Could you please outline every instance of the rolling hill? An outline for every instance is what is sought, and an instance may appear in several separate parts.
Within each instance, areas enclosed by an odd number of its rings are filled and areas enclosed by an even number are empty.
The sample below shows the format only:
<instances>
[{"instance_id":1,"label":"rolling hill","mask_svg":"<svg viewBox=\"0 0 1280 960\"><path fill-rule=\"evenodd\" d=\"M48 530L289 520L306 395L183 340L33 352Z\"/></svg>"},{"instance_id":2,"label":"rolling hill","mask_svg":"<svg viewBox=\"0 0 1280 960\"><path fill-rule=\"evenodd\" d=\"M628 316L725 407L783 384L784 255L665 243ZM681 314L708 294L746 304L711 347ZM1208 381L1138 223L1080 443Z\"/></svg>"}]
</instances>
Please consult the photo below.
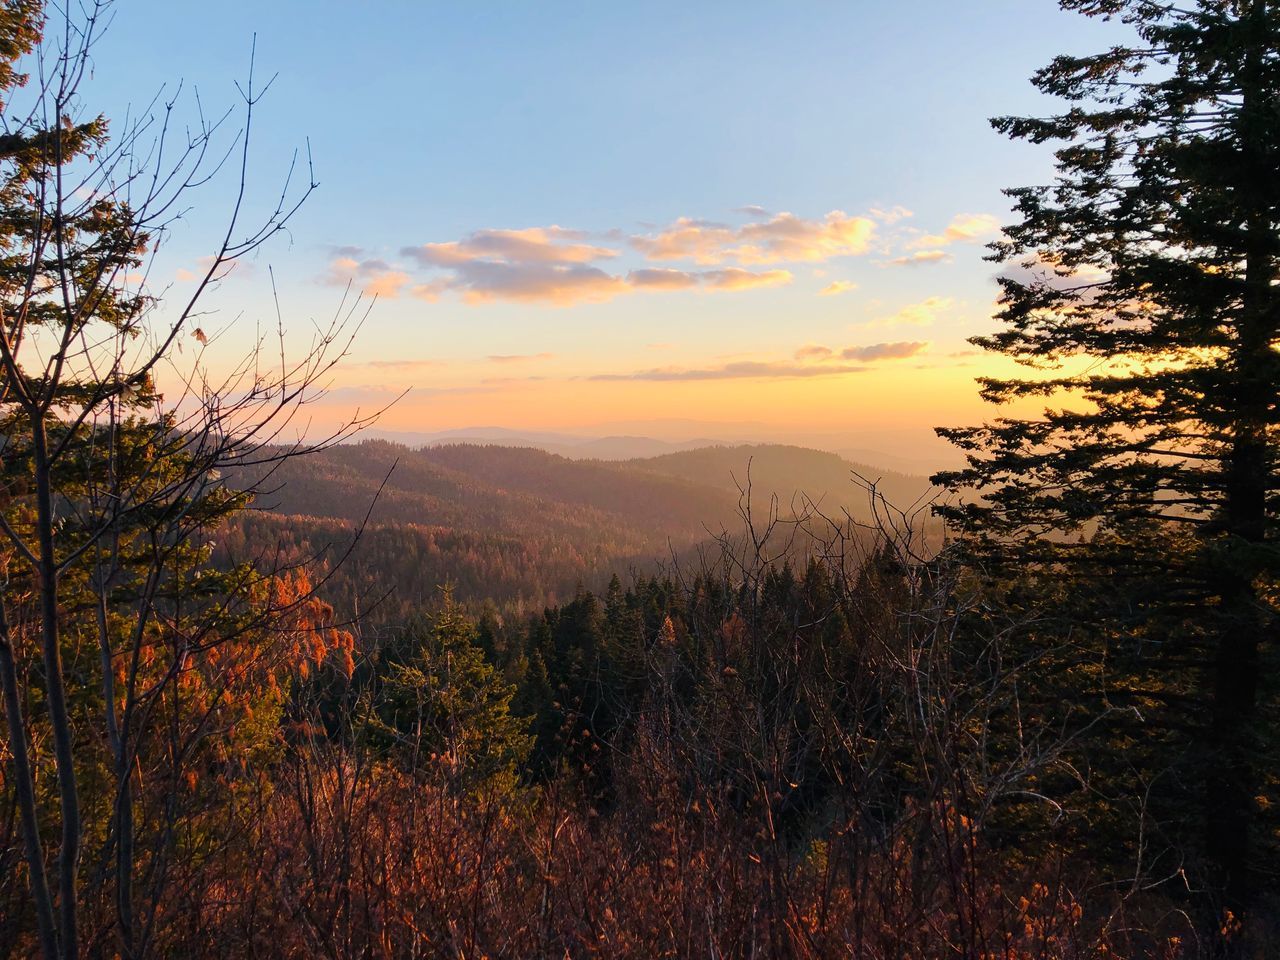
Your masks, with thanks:
<instances>
[{"instance_id":1,"label":"rolling hill","mask_svg":"<svg viewBox=\"0 0 1280 960\"><path fill-rule=\"evenodd\" d=\"M740 483L750 475L756 510L776 494L784 512L801 491L832 517L846 510L864 520L868 514L866 492L852 481L854 473L883 478L881 491L892 500L911 501L929 487L926 479L874 470L819 451L780 445L713 446L624 461L572 459L538 449L488 444L447 444L414 449L381 439L337 446L287 463L266 479L250 470L229 478L234 485L265 482L254 508L218 540L219 558L228 561L266 554L288 560L321 553L334 569L325 590L344 613L376 607L376 618L401 616L433 598L439 586L449 581L463 602L493 601L502 609L523 609L564 600L580 586L600 587L614 572L645 571L708 540L717 532L739 529Z\"/></svg>"}]
</instances>

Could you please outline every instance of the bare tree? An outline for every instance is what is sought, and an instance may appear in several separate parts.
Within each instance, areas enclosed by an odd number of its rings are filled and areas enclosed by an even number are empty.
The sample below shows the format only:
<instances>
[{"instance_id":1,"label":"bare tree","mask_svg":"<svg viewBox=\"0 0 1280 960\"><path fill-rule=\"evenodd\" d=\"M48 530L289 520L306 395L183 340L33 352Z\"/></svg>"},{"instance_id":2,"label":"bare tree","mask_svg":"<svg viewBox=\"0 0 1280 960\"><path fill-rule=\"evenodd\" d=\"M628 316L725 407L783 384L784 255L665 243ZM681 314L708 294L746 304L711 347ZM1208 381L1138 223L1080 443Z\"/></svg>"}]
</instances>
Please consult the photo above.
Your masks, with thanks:
<instances>
[{"instance_id":1,"label":"bare tree","mask_svg":"<svg viewBox=\"0 0 1280 960\"><path fill-rule=\"evenodd\" d=\"M287 359L284 321L277 321L278 356L264 338L225 374L212 378L202 358L211 337L199 326L203 301L228 271L282 230L316 186L309 155L294 155L274 205L251 224L245 213L254 112L267 88L249 71L238 108L211 119L194 97L192 124L181 123L180 96L162 94L116 131L84 105L81 92L111 6L107 0L83 6L12 2L0 6L0 209L0 456L4 468L0 520L6 564L0 604L0 670L12 771L39 947L44 957L76 958L92 937L112 936L124 957L145 955L175 841L177 783L218 719L217 700L251 665L224 657L210 673L211 650L266 635L288 620L294 630L327 631L310 590L273 591L273 572L248 566L200 584L211 529L252 494L225 486L226 471L272 465L348 436L371 417L357 414L322 437L309 439L298 415L317 399L363 317L363 300L348 296L294 362ZM174 305L155 293L150 274L158 253L191 202L190 193L220 175L237 178L226 226L188 297ZM81 928L83 840L88 827L102 848L95 851L95 885L114 890L114 934ZM104 822L85 823L79 781L94 741L105 742L113 786ZM149 750L168 759L167 799L147 809L140 801L142 758ZM39 797L40 758L32 752L47 730L57 785L54 810ZM96 640L96 664L76 655L72 674L65 660L74 638ZM50 877L44 827L58 823L57 862ZM147 820L152 849L138 851L139 818ZM181 700L196 675L201 675L201 702ZM138 884L153 891L140 914L133 894ZM162 396L156 381L162 372L181 387ZM184 370L179 353L189 344L195 356ZM258 664L271 653L250 643ZM148 745L163 727L163 749Z\"/></svg>"}]
</instances>

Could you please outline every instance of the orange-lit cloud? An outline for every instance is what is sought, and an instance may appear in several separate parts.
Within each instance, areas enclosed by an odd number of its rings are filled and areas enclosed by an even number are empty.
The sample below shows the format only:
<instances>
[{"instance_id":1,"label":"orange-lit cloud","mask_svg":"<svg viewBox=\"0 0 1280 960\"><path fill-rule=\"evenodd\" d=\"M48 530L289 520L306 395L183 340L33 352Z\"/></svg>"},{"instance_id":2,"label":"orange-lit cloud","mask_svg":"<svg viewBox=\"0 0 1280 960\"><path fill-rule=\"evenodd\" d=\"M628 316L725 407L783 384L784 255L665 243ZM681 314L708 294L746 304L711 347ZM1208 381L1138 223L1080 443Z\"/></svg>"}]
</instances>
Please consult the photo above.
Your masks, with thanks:
<instances>
[{"instance_id":1,"label":"orange-lit cloud","mask_svg":"<svg viewBox=\"0 0 1280 960\"><path fill-rule=\"evenodd\" d=\"M476 260L457 265L455 276L447 282L447 289L460 291L464 302L474 304L503 300L569 305L584 302L605 302L628 290L624 279L587 264L531 263L514 263Z\"/></svg>"},{"instance_id":2,"label":"orange-lit cloud","mask_svg":"<svg viewBox=\"0 0 1280 960\"><path fill-rule=\"evenodd\" d=\"M872 208L869 212L871 216L885 224L892 224L904 219L914 216L913 211L901 205L896 205L886 210L877 208Z\"/></svg>"},{"instance_id":3,"label":"orange-lit cloud","mask_svg":"<svg viewBox=\"0 0 1280 960\"><path fill-rule=\"evenodd\" d=\"M352 366L364 366L376 369L382 369L396 371L405 371L430 368L441 368L448 365L442 360L424 359L406 359L404 360L376 360L368 361L362 364L356 364Z\"/></svg>"},{"instance_id":4,"label":"orange-lit cloud","mask_svg":"<svg viewBox=\"0 0 1280 960\"><path fill-rule=\"evenodd\" d=\"M831 348L822 345L811 344L800 347L793 356L798 360L813 359L824 359L832 356L833 352Z\"/></svg>"},{"instance_id":5,"label":"orange-lit cloud","mask_svg":"<svg viewBox=\"0 0 1280 960\"><path fill-rule=\"evenodd\" d=\"M431 243L406 248L401 252L427 266L454 267L478 261L497 261L527 264L581 264L617 256L617 250L579 242L586 237L583 233L553 225L549 227L512 230L494 229L477 231L460 241Z\"/></svg>"},{"instance_id":6,"label":"orange-lit cloud","mask_svg":"<svg viewBox=\"0 0 1280 960\"><path fill-rule=\"evenodd\" d=\"M848 281L834 281L819 291L819 295L824 296L834 296L853 291L858 288L858 284Z\"/></svg>"},{"instance_id":7,"label":"orange-lit cloud","mask_svg":"<svg viewBox=\"0 0 1280 960\"><path fill-rule=\"evenodd\" d=\"M537 361L553 359L555 355L546 351L541 353L520 355L489 355L487 358L490 362L503 364L524 362L527 361Z\"/></svg>"},{"instance_id":8,"label":"orange-lit cloud","mask_svg":"<svg viewBox=\"0 0 1280 960\"><path fill-rule=\"evenodd\" d=\"M874 324L890 326L901 325L926 326L931 325L942 315L955 307L954 298L934 296L917 303L906 305L893 314L877 318Z\"/></svg>"},{"instance_id":9,"label":"orange-lit cloud","mask_svg":"<svg viewBox=\"0 0 1280 960\"><path fill-rule=\"evenodd\" d=\"M658 368L622 374L597 374L587 379L598 381L630 381L637 380L669 382L676 381L743 379L789 379L834 376L861 372L867 368L862 366L835 364L811 364L765 361L736 361L713 367L694 369L670 368Z\"/></svg>"},{"instance_id":10,"label":"orange-lit cloud","mask_svg":"<svg viewBox=\"0 0 1280 960\"><path fill-rule=\"evenodd\" d=\"M708 265L734 262L747 265L823 261L836 257L860 255L868 251L875 232L875 223L871 218L851 216L836 209L821 220L809 220L785 212L737 227L684 217L654 234L632 236L631 244L649 259L657 261L686 260Z\"/></svg>"},{"instance_id":11,"label":"orange-lit cloud","mask_svg":"<svg viewBox=\"0 0 1280 960\"><path fill-rule=\"evenodd\" d=\"M367 295L395 299L410 279L407 273L392 270L388 270L373 277L364 285L364 291Z\"/></svg>"},{"instance_id":12,"label":"orange-lit cloud","mask_svg":"<svg viewBox=\"0 0 1280 960\"><path fill-rule=\"evenodd\" d=\"M635 289L661 291L692 289L697 288L712 291L734 291L790 284L794 276L787 270L773 270L756 272L734 267L724 269L691 272L674 269L643 269L632 271L626 276L626 283Z\"/></svg>"},{"instance_id":13,"label":"orange-lit cloud","mask_svg":"<svg viewBox=\"0 0 1280 960\"><path fill-rule=\"evenodd\" d=\"M765 271L759 273L735 267L705 272L701 275L708 289L730 291L786 285L792 282L793 276L790 271L777 269Z\"/></svg>"},{"instance_id":14,"label":"orange-lit cloud","mask_svg":"<svg viewBox=\"0 0 1280 960\"><path fill-rule=\"evenodd\" d=\"M657 268L649 268L631 271L628 275L628 282L635 288L648 290L663 291L688 289L698 286L698 278L691 273L677 269Z\"/></svg>"},{"instance_id":15,"label":"orange-lit cloud","mask_svg":"<svg viewBox=\"0 0 1280 960\"><path fill-rule=\"evenodd\" d=\"M989 214L972 214L966 213L955 216L944 231L938 234L929 234L918 238L910 245L916 249L944 247L954 243L974 242L999 231L1000 225L998 218Z\"/></svg>"},{"instance_id":16,"label":"orange-lit cloud","mask_svg":"<svg viewBox=\"0 0 1280 960\"><path fill-rule=\"evenodd\" d=\"M952 256L944 250L938 249L917 250L918 251L891 259L887 263L897 266L921 266L952 261Z\"/></svg>"},{"instance_id":17,"label":"orange-lit cloud","mask_svg":"<svg viewBox=\"0 0 1280 960\"><path fill-rule=\"evenodd\" d=\"M735 360L712 366L688 368L674 366L648 369L627 373L597 374L586 379L598 381L658 381L662 382L743 379L804 379L860 373L873 368L866 365L881 361L907 359L918 355L928 349L930 343L922 341L900 341L845 348L837 355L831 348L813 343L796 349L792 360ZM855 365L841 361L859 361Z\"/></svg>"},{"instance_id":18,"label":"orange-lit cloud","mask_svg":"<svg viewBox=\"0 0 1280 960\"><path fill-rule=\"evenodd\" d=\"M880 360L907 359L915 356L926 350L929 346L929 342L917 341L893 342L879 343L866 346L845 348L841 353L841 357L848 360L857 360L866 362Z\"/></svg>"},{"instance_id":19,"label":"orange-lit cloud","mask_svg":"<svg viewBox=\"0 0 1280 960\"><path fill-rule=\"evenodd\" d=\"M626 237L619 229L596 235L629 240L631 247L650 261L682 260L713 269L687 269L656 265L624 271L610 265L622 251L593 242L588 233L558 226L477 230L458 240L426 243L402 248L398 265L368 256L358 247L336 247L323 281L332 284L359 283L367 293L389 298L407 294L432 302L449 293L470 304L509 301L558 305L604 302L628 293L689 291L728 292L783 286L795 280L792 272L779 266L769 269L752 269L782 263L817 262L869 252L877 222L835 210L820 219L806 219L787 212L773 214L754 206L739 209L755 219L733 226L685 217L651 235ZM829 294L854 289L851 281L840 281L828 287Z\"/></svg>"},{"instance_id":20,"label":"orange-lit cloud","mask_svg":"<svg viewBox=\"0 0 1280 960\"><path fill-rule=\"evenodd\" d=\"M396 299L410 280L409 275L380 259L370 258L361 260L345 252L331 261L327 271L320 280L327 285L344 286L350 283L357 285L368 295L388 299Z\"/></svg>"},{"instance_id":21,"label":"orange-lit cloud","mask_svg":"<svg viewBox=\"0 0 1280 960\"><path fill-rule=\"evenodd\" d=\"M686 217L682 217L656 234L631 237L631 244L651 260L660 261L688 259L701 264L719 264L725 259L725 250L736 242L737 235L734 229L724 225Z\"/></svg>"}]
</instances>

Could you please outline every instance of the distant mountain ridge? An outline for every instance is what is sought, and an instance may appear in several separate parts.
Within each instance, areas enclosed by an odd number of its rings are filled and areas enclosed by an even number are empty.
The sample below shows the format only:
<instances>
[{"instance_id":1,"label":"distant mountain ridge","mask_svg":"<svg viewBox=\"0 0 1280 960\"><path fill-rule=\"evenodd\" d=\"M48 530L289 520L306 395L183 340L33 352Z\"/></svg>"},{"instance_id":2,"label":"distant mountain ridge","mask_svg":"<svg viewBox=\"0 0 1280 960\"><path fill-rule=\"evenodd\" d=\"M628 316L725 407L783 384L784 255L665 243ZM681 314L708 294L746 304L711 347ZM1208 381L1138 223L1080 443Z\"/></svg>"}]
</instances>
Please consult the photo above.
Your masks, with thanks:
<instances>
[{"instance_id":1,"label":"distant mountain ridge","mask_svg":"<svg viewBox=\"0 0 1280 960\"><path fill-rule=\"evenodd\" d=\"M708 438L674 441L635 435L582 436L559 433L519 431L494 427L476 427L430 433L383 431L372 431L369 437L403 444L410 447L429 447L462 444L534 448L573 459L627 460L721 444L719 440Z\"/></svg>"},{"instance_id":2,"label":"distant mountain ridge","mask_svg":"<svg viewBox=\"0 0 1280 960\"><path fill-rule=\"evenodd\" d=\"M715 446L732 448L742 446L791 446L834 453L854 463L874 464L883 469L907 475L927 475L939 469L959 466L963 461L954 449L929 445L913 456L892 453L868 447L850 445L851 436L816 434L782 441L772 437L777 431L761 424L641 421L601 424L592 432L575 433L524 430L491 426L479 426L433 432L370 430L361 435L362 439L381 439L411 447L469 444L536 448L572 459L632 460Z\"/></svg>"},{"instance_id":3,"label":"distant mountain ridge","mask_svg":"<svg viewBox=\"0 0 1280 960\"><path fill-rule=\"evenodd\" d=\"M628 460L574 459L539 449L496 442L442 444L416 448L372 438L288 461L272 476L251 513L219 543L225 560L241 559L264 549L283 556L303 556L329 545L334 556L343 554L359 526L369 520L347 566L334 577L334 602L353 611L360 595L395 593L391 609L401 614L430 601L438 585L453 582L461 600L523 605L559 602L581 586L600 587L613 573L648 568L707 541L722 530L738 531L741 488L749 475L756 510L776 495L784 513L801 493L835 519L846 510L863 520L869 516L866 491L854 483L854 473L881 481L880 491L893 502L911 502L929 488L927 479L851 463L831 453L784 445L713 445ZM249 471L228 479L244 485L256 479Z\"/></svg>"}]
</instances>

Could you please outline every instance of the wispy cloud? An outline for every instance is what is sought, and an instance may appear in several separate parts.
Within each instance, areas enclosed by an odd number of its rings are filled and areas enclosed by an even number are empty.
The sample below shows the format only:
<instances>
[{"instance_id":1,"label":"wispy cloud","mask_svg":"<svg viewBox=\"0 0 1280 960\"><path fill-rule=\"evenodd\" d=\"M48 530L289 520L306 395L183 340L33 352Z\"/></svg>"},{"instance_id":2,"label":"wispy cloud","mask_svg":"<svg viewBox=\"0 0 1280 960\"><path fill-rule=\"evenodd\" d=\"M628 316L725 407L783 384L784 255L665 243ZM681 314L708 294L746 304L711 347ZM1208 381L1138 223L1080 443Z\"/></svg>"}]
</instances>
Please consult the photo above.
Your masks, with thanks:
<instances>
[{"instance_id":1,"label":"wispy cloud","mask_svg":"<svg viewBox=\"0 0 1280 960\"><path fill-rule=\"evenodd\" d=\"M901 205L896 205L888 209L872 208L869 212L871 216L885 224L893 224L904 219L914 217L913 211Z\"/></svg>"},{"instance_id":2,"label":"wispy cloud","mask_svg":"<svg viewBox=\"0 0 1280 960\"><path fill-rule=\"evenodd\" d=\"M798 360L817 359L825 359L833 356L833 350L826 346L814 344L811 344L800 347L794 354L794 358Z\"/></svg>"},{"instance_id":3,"label":"wispy cloud","mask_svg":"<svg viewBox=\"0 0 1280 960\"><path fill-rule=\"evenodd\" d=\"M930 343L923 341L900 341L845 348L838 353L828 346L809 343L797 349L791 360L731 360L718 364L692 368L668 366L625 373L596 374L587 379L599 381L702 381L736 379L805 379L845 375L865 372L876 362L911 358L927 350Z\"/></svg>"},{"instance_id":4,"label":"wispy cloud","mask_svg":"<svg viewBox=\"0 0 1280 960\"><path fill-rule=\"evenodd\" d=\"M402 360L374 360L352 365L384 370L396 370L400 371L416 369L437 368L446 366L446 361L430 359L404 359Z\"/></svg>"},{"instance_id":5,"label":"wispy cloud","mask_svg":"<svg viewBox=\"0 0 1280 960\"><path fill-rule=\"evenodd\" d=\"M907 325L916 326L930 326L943 314L954 308L955 302L953 298L934 296L920 302L906 305L893 314L880 317L873 321L874 325L889 326Z\"/></svg>"},{"instance_id":6,"label":"wispy cloud","mask_svg":"<svg viewBox=\"0 0 1280 960\"><path fill-rule=\"evenodd\" d=\"M507 364L534 361L540 361L553 359L555 355L548 352L541 352L543 353L516 355L488 355L487 360L494 363Z\"/></svg>"},{"instance_id":7,"label":"wispy cloud","mask_svg":"<svg viewBox=\"0 0 1280 960\"><path fill-rule=\"evenodd\" d=\"M850 281L835 281L822 288L819 292L819 296L834 296L850 292L858 288L858 284Z\"/></svg>"},{"instance_id":8,"label":"wispy cloud","mask_svg":"<svg viewBox=\"0 0 1280 960\"><path fill-rule=\"evenodd\" d=\"M597 374L588 379L599 381L695 381L737 379L790 379L834 376L862 372L866 367L842 364L830 364L816 365L782 362L758 361L737 361L718 366L698 369L658 368L622 374Z\"/></svg>"},{"instance_id":9,"label":"wispy cloud","mask_svg":"<svg viewBox=\"0 0 1280 960\"><path fill-rule=\"evenodd\" d=\"M891 259L887 261L889 265L912 267L930 265L950 261L954 258L944 250L938 249L930 249L918 251Z\"/></svg>"},{"instance_id":10,"label":"wispy cloud","mask_svg":"<svg viewBox=\"0 0 1280 960\"><path fill-rule=\"evenodd\" d=\"M928 341L901 341L880 343L864 346L846 348L841 353L842 359L868 362L882 360L906 359L916 356L929 348Z\"/></svg>"}]
</instances>

